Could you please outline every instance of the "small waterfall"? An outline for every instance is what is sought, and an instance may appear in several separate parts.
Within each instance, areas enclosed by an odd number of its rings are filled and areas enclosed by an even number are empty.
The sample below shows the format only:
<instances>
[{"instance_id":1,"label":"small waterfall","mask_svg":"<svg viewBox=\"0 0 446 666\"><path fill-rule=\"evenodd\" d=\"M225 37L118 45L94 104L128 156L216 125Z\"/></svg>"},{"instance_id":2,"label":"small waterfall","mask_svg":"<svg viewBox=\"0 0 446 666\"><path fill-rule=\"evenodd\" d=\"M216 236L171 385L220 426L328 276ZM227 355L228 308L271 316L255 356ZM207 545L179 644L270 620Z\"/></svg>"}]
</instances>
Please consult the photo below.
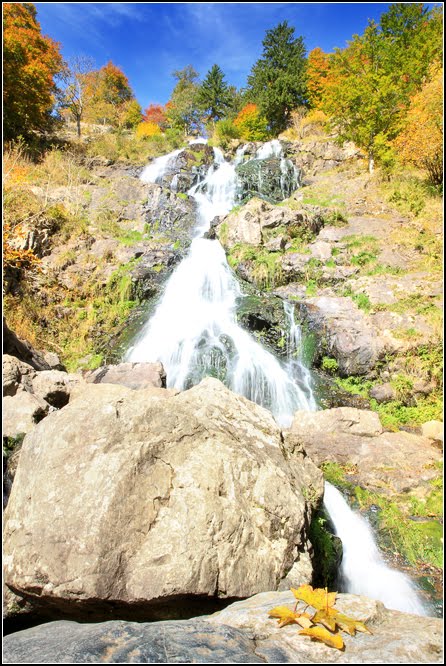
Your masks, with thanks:
<instances>
[{"instance_id":1,"label":"small waterfall","mask_svg":"<svg viewBox=\"0 0 446 666\"><path fill-rule=\"evenodd\" d=\"M318 407L314 395L312 387L312 379L310 371L306 366L303 358L302 335L300 326L296 323L294 313L294 304L288 301L283 301L284 309L288 324L288 328L286 334L286 348L288 361L287 366L289 371L289 375L294 378L303 391L306 393L308 401L308 409L312 411L316 411Z\"/></svg>"},{"instance_id":2,"label":"small waterfall","mask_svg":"<svg viewBox=\"0 0 446 666\"><path fill-rule=\"evenodd\" d=\"M180 153L182 149L178 149L168 154L157 158L154 161L145 167L140 176L140 180L146 183L157 183L168 172L169 168L176 157Z\"/></svg>"},{"instance_id":3,"label":"small waterfall","mask_svg":"<svg viewBox=\"0 0 446 666\"><path fill-rule=\"evenodd\" d=\"M199 382L203 376L211 374L224 381L232 390L269 409L281 425L289 426L296 409L315 409L311 388L307 384L309 373L299 377L300 367L294 367L296 379L289 375L289 367L283 365L248 333L239 326L236 320L236 300L240 293L240 287L227 263L225 253L219 242L201 238L215 216L227 214L234 205L237 182L234 163L225 162L222 151L214 147L215 160L205 179L187 193L197 202L198 218L196 233L188 255L173 273L154 315L144 328L140 337L126 357L131 361L161 361L165 367L169 386L185 389ZM158 179L168 163L168 159L157 164L149 174ZM245 146L237 151L235 162L242 159Z\"/></svg>"},{"instance_id":4,"label":"small waterfall","mask_svg":"<svg viewBox=\"0 0 446 666\"><path fill-rule=\"evenodd\" d=\"M366 519L357 513L352 511L340 492L329 483L325 482L324 505L329 515L334 527L336 535L341 539L343 546L343 557L340 574L347 593L360 594L382 601L387 608L419 615L426 615L427 611L418 597L416 590L409 578L402 573L388 567L384 562L375 542L372 530Z\"/></svg>"}]
</instances>

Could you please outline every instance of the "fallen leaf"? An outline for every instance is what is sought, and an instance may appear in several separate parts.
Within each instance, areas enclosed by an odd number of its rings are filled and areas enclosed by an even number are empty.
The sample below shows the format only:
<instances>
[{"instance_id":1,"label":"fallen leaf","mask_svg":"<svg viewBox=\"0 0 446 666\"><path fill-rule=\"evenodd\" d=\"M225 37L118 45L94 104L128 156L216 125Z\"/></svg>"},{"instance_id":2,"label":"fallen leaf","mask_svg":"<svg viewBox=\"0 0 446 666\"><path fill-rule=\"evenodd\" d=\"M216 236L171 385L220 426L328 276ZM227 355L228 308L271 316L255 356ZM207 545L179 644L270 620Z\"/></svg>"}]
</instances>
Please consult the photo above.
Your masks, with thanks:
<instances>
[{"instance_id":1,"label":"fallen leaf","mask_svg":"<svg viewBox=\"0 0 446 666\"><path fill-rule=\"evenodd\" d=\"M317 610L322 610L333 606L336 600L337 591L328 593L327 589L317 588L313 589L311 585L302 585L297 589L291 588L292 592L297 599L303 601Z\"/></svg>"},{"instance_id":2,"label":"fallen leaf","mask_svg":"<svg viewBox=\"0 0 446 666\"><path fill-rule=\"evenodd\" d=\"M370 630L365 625L362 621L356 620L345 615L333 608L327 608L329 609L320 610L312 617L312 621L316 624L318 623L322 624L331 631L335 631L337 626L343 631L353 636L357 631L371 634Z\"/></svg>"},{"instance_id":3,"label":"fallen leaf","mask_svg":"<svg viewBox=\"0 0 446 666\"><path fill-rule=\"evenodd\" d=\"M342 637L338 634L331 634L326 628L322 627L315 627L317 626L299 631L299 634L308 636L315 640L323 642L327 645L335 648L339 650L343 650L344 644Z\"/></svg>"},{"instance_id":4,"label":"fallen leaf","mask_svg":"<svg viewBox=\"0 0 446 666\"><path fill-rule=\"evenodd\" d=\"M276 607L269 611L269 616L272 617L277 618L279 623L279 628L290 624L296 623L305 628L311 627L313 623L312 622L309 614L305 613L298 613L285 606Z\"/></svg>"}]
</instances>

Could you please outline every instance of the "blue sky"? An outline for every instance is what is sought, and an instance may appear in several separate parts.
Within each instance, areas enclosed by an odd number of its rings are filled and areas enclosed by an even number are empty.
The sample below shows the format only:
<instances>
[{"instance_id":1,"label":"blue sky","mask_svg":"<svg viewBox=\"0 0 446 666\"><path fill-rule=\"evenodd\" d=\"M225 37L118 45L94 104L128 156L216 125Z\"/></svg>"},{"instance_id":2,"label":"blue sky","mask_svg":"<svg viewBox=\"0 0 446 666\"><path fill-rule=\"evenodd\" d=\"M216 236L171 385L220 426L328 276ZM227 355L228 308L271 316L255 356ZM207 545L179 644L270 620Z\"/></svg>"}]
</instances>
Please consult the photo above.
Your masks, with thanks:
<instances>
[{"instance_id":1,"label":"blue sky","mask_svg":"<svg viewBox=\"0 0 446 666\"><path fill-rule=\"evenodd\" d=\"M98 68L111 60L125 72L140 104L145 108L151 102L164 104L168 101L175 82L171 72L191 64L203 78L214 63L219 64L230 84L240 87L245 86L247 76L262 51L262 41L267 31L286 19L294 27L296 36L302 35L308 51L318 46L327 51L344 46L354 33L362 33L369 18L379 21L380 15L388 9L388 3L76 3L36 3L37 15L43 33L60 42L64 58L83 54L93 57Z\"/></svg>"}]
</instances>

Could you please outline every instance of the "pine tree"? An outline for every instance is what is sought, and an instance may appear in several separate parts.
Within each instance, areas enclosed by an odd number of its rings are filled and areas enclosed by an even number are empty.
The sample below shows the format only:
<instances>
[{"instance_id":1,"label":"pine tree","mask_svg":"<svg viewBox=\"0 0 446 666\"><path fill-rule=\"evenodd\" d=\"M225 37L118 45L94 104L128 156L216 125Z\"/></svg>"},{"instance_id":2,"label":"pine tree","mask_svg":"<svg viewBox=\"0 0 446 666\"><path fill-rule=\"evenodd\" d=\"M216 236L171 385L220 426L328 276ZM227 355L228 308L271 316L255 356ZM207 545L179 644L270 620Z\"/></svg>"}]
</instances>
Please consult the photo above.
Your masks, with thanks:
<instances>
[{"instance_id":1,"label":"pine tree","mask_svg":"<svg viewBox=\"0 0 446 666\"><path fill-rule=\"evenodd\" d=\"M306 67L305 48L302 37L294 38L294 29L285 21L267 32L263 44L263 51L262 56L255 64L248 79L248 86L251 100L259 106L260 111L266 118L273 133L277 133L285 129L289 121L292 110L306 103Z\"/></svg>"},{"instance_id":2,"label":"pine tree","mask_svg":"<svg viewBox=\"0 0 446 666\"><path fill-rule=\"evenodd\" d=\"M214 123L225 116L225 113L230 106L232 101L229 86L225 81L223 72L217 64L214 64L207 74L203 82L200 87L198 94L198 104L202 110Z\"/></svg>"}]
</instances>

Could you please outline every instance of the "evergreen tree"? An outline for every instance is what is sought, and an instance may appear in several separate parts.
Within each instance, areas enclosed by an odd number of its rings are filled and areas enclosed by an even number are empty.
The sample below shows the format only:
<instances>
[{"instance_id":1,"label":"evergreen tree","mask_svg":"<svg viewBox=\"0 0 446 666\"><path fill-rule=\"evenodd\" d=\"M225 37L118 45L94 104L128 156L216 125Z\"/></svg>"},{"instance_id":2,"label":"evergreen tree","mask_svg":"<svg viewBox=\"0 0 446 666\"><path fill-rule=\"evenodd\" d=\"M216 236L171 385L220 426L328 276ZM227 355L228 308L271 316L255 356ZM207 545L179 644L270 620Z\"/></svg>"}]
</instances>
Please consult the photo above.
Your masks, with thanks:
<instances>
[{"instance_id":1,"label":"evergreen tree","mask_svg":"<svg viewBox=\"0 0 446 666\"><path fill-rule=\"evenodd\" d=\"M198 94L198 102L202 110L214 123L225 116L225 113L230 106L232 101L229 87L224 79L224 75L220 67L215 63L207 74L203 82L200 87Z\"/></svg>"},{"instance_id":2,"label":"evergreen tree","mask_svg":"<svg viewBox=\"0 0 446 666\"><path fill-rule=\"evenodd\" d=\"M267 32L263 44L263 51L262 56L255 64L248 79L249 93L252 101L257 104L261 112L266 118L273 133L278 133L286 128L289 121L292 110L306 103L306 67L305 48L302 37L294 38L294 29L285 21Z\"/></svg>"}]
</instances>

